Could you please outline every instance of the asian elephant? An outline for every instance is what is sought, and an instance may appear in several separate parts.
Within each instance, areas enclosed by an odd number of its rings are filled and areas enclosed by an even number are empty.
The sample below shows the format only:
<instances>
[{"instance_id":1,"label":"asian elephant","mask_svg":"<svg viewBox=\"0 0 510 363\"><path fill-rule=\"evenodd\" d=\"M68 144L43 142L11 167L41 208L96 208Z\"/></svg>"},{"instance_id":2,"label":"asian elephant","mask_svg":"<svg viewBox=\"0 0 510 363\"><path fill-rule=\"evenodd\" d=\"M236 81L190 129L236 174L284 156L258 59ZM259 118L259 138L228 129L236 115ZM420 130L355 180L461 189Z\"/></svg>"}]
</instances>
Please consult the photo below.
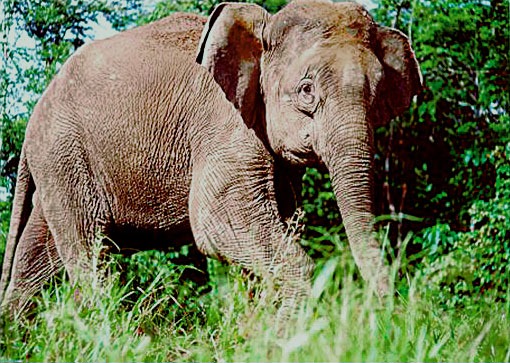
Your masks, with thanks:
<instances>
[{"instance_id":1,"label":"asian elephant","mask_svg":"<svg viewBox=\"0 0 510 363\"><path fill-rule=\"evenodd\" d=\"M383 296L388 290L389 272L373 233L373 128L404 112L421 86L420 70L407 38L397 30L378 26L359 4L311 0L295 0L273 16L254 4L220 3L210 15L201 35L196 60L176 45L175 34L152 32L150 24L86 46L69 59L39 101L29 122L22 151L1 286L4 303L21 309L30 295L53 273L64 266L72 281L79 280L80 272L90 268L91 244L98 232L113 239L120 248L157 248L169 243L169 238L191 233L197 246L205 255L234 263L275 277L283 297L280 313L285 317L300 298L309 292L313 263L293 237L288 235L285 220L295 208L303 167L323 164L328 168L354 258L364 278Z\"/></svg>"},{"instance_id":2,"label":"asian elephant","mask_svg":"<svg viewBox=\"0 0 510 363\"><path fill-rule=\"evenodd\" d=\"M45 93L36 107L27 128L27 136L21 154L9 233L6 246L0 283L0 302L3 307L9 306L13 310L19 310L27 303L27 299L46 281L64 266L41 206L40 190L45 188L39 184L35 185L32 173L39 165L29 166L26 150L33 149L55 147L42 139L43 134L37 134L36 129L43 129L50 125L54 133L58 122L76 122L67 126L66 133L73 133L79 121L107 123L110 115L118 119L121 115L112 115L115 108L114 102L104 102L102 110L96 110L94 122L92 112L89 117L84 117L84 113L95 107L94 102L101 102L102 97L111 98L108 87L122 97L121 89L124 84L134 88L141 79L128 80L126 72L132 67L138 67L134 61L130 66L127 61L141 51L148 48L147 56L155 56L158 49L169 52L162 60L166 62L176 51L194 60L203 28L208 17L187 13L175 13L170 16L150 24L123 32L110 39L95 42L79 50L66 64ZM165 229L154 229L151 235L143 237L141 232L129 239L123 238L122 253L130 253L144 249L144 244L150 240L154 247L165 247L164 242L158 246L157 242L170 236L182 243L193 242L189 225L167 234ZM116 234L129 234L137 231L127 228L117 228ZM194 260L202 268L206 268L205 261L193 254ZM122 70L125 79L114 81L118 74L114 69ZM137 99L133 89L124 95ZM165 85L161 82L159 92L163 92L170 84ZM137 41L137 47L129 50L131 41ZM74 113L75 105L80 105L81 109L78 114ZM80 135L75 135L75 141L83 142ZM122 49L124 52L115 57L114 52ZM56 151L52 151L52 159L57 160ZM69 163L68 167L77 168L78 164ZM78 97L82 97L87 104L83 104ZM53 134L52 143L58 142ZM123 145L123 140L118 140L119 146ZM65 193L77 193L67 189ZM50 158L45 163L53 163ZM51 103L58 106L50 108ZM139 59L138 64L146 60ZM65 221L56 221L59 225ZM111 51L107 48L114 45ZM96 82L99 88L94 89ZM66 172L73 173L73 169ZM66 142L74 142L70 139ZM137 241L137 237L143 240Z\"/></svg>"},{"instance_id":3,"label":"asian elephant","mask_svg":"<svg viewBox=\"0 0 510 363\"><path fill-rule=\"evenodd\" d=\"M255 131L276 161L276 176L283 171L288 177L288 183L296 188L295 175L302 176L302 166L325 165L329 172L339 208L343 219L352 253L362 275L382 296L387 293L389 280L388 271L373 233L373 128L384 124L405 111L422 86L421 72L408 38L398 30L377 25L361 5L347 2L333 3L327 0L295 0L273 16L257 5L225 3L218 5L210 16L202 36L197 60L210 71L229 99L240 112L246 125Z\"/></svg>"}]
</instances>

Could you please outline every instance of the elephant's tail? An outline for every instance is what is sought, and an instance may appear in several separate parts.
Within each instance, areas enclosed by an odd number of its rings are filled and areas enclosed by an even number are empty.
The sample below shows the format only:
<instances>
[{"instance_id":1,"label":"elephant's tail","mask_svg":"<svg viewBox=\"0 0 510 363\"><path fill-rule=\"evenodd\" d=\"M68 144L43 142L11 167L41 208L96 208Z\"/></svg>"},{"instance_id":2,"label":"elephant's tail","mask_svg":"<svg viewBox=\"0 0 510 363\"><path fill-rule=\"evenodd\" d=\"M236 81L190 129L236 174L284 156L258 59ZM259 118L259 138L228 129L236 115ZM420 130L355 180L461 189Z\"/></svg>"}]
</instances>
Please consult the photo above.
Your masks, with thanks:
<instances>
[{"instance_id":1,"label":"elephant's tail","mask_svg":"<svg viewBox=\"0 0 510 363\"><path fill-rule=\"evenodd\" d=\"M17 180L14 197L9 232L5 248L5 252L3 260L2 273L0 279L0 304L4 299L4 295L11 277L15 252L22 233L26 225L32 209L32 196L35 190L35 185L28 166L24 148L22 148L18 170Z\"/></svg>"}]
</instances>

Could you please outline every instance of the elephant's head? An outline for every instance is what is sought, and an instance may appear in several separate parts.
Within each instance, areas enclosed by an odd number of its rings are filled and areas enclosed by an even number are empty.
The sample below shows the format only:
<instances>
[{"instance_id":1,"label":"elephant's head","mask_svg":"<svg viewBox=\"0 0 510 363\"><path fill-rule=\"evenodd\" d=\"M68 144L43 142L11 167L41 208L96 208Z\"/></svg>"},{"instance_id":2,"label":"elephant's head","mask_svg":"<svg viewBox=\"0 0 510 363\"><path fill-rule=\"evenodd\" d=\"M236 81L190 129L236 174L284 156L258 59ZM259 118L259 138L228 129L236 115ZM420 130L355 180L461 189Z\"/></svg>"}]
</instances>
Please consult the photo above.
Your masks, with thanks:
<instances>
[{"instance_id":1,"label":"elephant's head","mask_svg":"<svg viewBox=\"0 0 510 363\"><path fill-rule=\"evenodd\" d=\"M372 188L373 178L373 127L387 122L404 111L421 87L420 70L408 40L400 31L377 25L363 7L354 3L332 3L328 1L299 0L293 2L273 16L254 4L225 3L219 4L210 16L202 36L197 60L211 72L229 99L240 111L247 125L255 130L274 154L292 164L305 165L325 164L329 172L354 256L365 278L371 279L379 265L380 255L372 236L373 204ZM383 290L387 277L378 277L379 290Z\"/></svg>"}]
</instances>

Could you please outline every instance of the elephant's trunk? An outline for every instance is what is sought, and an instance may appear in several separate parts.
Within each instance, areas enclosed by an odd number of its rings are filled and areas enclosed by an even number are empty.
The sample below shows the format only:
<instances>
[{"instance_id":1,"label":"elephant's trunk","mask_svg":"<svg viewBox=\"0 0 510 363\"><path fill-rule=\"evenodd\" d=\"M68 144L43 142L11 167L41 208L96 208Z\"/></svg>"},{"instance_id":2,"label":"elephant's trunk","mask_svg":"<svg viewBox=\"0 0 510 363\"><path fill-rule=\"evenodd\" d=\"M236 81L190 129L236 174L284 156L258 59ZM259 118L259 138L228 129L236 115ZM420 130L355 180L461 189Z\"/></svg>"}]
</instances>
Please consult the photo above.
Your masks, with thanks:
<instances>
[{"instance_id":1,"label":"elephant's trunk","mask_svg":"<svg viewBox=\"0 0 510 363\"><path fill-rule=\"evenodd\" d=\"M345 226L352 253L364 279L383 296L388 292L389 274L387 265L384 261L380 247L374 235L373 186L373 142L372 131L364 105L357 105L344 93L345 101L341 101L323 114L336 116L337 118L324 120L323 127L324 132L320 133L321 139L317 140L317 150L329 171L333 188Z\"/></svg>"}]
</instances>

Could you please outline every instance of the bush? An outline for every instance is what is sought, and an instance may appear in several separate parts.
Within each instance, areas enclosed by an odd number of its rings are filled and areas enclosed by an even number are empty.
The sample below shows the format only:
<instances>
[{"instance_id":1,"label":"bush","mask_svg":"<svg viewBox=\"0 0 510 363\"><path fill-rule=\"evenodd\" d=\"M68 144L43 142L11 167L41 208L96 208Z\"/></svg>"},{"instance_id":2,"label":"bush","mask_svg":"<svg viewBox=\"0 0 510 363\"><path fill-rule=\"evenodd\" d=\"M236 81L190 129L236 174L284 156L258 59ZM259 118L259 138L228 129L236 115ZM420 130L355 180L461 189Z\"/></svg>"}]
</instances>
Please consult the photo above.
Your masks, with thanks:
<instances>
[{"instance_id":1,"label":"bush","mask_svg":"<svg viewBox=\"0 0 510 363\"><path fill-rule=\"evenodd\" d=\"M424 267L421 272L426 284L435 292L442 303L449 305L465 304L466 299L485 299L489 296L504 300L508 298L510 270L510 210L510 142L504 146L498 146L491 153L487 155L487 159L494 165L496 171L495 196L487 200L476 200L468 211L471 221L470 230L465 232L453 232L447 224L440 224L425 230L421 238L421 243L428 253L423 262Z\"/></svg>"}]
</instances>

